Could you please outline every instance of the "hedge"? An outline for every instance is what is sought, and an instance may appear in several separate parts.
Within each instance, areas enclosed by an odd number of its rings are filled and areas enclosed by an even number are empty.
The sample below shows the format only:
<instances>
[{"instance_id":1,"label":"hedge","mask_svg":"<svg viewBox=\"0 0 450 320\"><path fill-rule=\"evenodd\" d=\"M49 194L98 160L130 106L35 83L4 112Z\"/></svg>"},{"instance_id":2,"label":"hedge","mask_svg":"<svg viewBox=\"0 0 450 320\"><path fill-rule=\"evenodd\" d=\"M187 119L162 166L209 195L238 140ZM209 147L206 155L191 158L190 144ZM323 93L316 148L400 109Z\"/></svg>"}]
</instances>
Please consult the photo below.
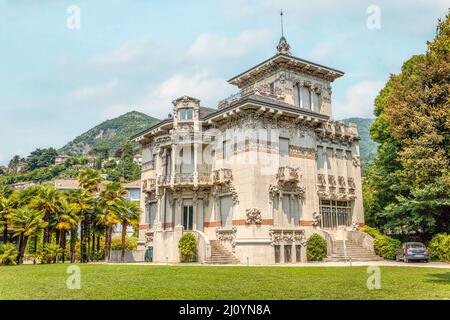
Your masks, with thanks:
<instances>
[{"instance_id":1,"label":"hedge","mask_svg":"<svg viewBox=\"0 0 450 320\"><path fill-rule=\"evenodd\" d=\"M435 261L450 262L450 235L445 233L440 233L442 234L436 234L428 244L429 253L432 260Z\"/></svg>"}]
</instances>

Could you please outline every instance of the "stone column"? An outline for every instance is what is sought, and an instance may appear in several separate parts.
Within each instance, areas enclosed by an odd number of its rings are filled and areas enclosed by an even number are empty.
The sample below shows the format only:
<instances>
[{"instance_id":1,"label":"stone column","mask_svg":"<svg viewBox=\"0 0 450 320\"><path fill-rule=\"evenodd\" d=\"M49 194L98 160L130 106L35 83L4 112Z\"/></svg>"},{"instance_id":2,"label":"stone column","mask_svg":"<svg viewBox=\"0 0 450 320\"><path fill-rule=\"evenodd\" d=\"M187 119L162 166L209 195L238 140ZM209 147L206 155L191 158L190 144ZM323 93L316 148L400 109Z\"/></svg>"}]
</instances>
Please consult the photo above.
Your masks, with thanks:
<instances>
[{"instance_id":1,"label":"stone column","mask_svg":"<svg viewBox=\"0 0 450 320\"><path fill-rule=\"evenodd\" d=\"M171 173L171 186L173 187L174 182L175 178L176 163L177 159L177 154L176 156L177 150L177 146L176 144L172 144L172 150L171 154L172 158L172 161L171 166L172 164Z\"/></svg>"},{"instance_id":2,"label":"stone column","mask_svg":"<svg viewBox=\"0 0 450 320\"><path fill-rule=\"evenodd\" d=\"M194 186L197 187L198 185L198 143L194 143L194 159L193 170L193 174Z\"/></svg>"}]
</instances>

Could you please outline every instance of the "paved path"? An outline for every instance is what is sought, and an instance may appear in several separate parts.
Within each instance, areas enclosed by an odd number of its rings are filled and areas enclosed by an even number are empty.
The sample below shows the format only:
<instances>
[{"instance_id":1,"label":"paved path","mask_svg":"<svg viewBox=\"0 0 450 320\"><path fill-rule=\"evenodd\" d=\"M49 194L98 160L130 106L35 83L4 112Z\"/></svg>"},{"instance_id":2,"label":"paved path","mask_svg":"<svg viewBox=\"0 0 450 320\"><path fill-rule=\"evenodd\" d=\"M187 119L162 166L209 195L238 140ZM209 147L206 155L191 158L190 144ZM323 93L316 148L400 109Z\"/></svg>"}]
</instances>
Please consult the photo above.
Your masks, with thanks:
<instances>
[{"instance_id":1,"label":"paved path","mask_svg":"<svg viewBox=\"0 0 450 320\"><path fill-rule=\"evenodd\" d=\"M383 261L352 262L351 266L388 266L409 267L432 268L437 268L450 269L450 263L438 262L423 263L419 262L415 262L407 263L385 260ZM343 267L350 266L349 262L310 262L308 263L284 264L280 264L272 265L270 266L285 267ZM171 266L218 266L222 267L243 266L247 266L242 264L238 265L232 264L220 265L209 264L187 263L181 264L168 264ZM163 265L167 265L164 263L123 263L126 265L145 265L150 266ZM252 265L250 266L255 267L266 267L268 266ZM124 265L121 263L109 263L116 265Z\"/></svg>"}]
</instances>

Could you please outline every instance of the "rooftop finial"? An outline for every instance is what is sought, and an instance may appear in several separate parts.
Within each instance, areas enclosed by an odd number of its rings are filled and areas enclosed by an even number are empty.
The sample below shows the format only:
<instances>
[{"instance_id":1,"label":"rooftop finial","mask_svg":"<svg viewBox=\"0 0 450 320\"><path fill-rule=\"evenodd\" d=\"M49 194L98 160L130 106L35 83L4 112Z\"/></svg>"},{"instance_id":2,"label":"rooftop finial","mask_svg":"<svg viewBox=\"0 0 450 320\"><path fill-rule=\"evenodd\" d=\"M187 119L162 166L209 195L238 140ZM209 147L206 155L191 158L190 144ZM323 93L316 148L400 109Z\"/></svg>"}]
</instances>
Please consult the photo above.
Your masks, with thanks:
<instances>
[{"instance_id":1,"label":"rooftop finial","mask_svg":"<svg viewBox=\"0 0 450 320\"><path fill-rule=\"evenodd\" d=\"M291 55L290 54L290 50L289 52L290 46L287 42L286 38L284 36L284 31L283 16L284 14L282 10L280 11L281 33L281 37L278 45L277 48L278 53Z\"/></svg>"},{"instance_id":2,"label":"rooftop finial","mask_svg":"<svg viewBox=\"0 0 450 320\"><path fill-rule=\"evenodd\" d=\"M281 26L281 34L283 38L284 36L284 32L283 17L283 12L284 11L280 10L280 14Z\"/></svg>"}]
</instances>

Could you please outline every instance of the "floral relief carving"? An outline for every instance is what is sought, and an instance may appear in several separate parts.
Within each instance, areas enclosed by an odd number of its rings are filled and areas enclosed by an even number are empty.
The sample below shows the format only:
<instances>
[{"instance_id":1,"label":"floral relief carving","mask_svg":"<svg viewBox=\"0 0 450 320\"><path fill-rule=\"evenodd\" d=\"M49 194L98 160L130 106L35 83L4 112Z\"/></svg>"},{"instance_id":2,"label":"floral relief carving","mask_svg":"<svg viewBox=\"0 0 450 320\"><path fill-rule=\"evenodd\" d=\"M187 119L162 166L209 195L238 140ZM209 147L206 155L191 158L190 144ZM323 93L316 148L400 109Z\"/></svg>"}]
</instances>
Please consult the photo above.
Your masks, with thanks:
<instances>
[{"instance_id":1,"label":"floral relief carving","mask_svg":"<svg viewBox=\"0 0 450 320\"><path fill-rule=\"evenodd\" d=\"M253 224L251 223L257 224L261 224L262 220L262 217L261 212L259 209L255 208L249 208L251 209L246 209L246 215L247 219L246 220L246 224Z\"/></svg>"}]
</instances>

